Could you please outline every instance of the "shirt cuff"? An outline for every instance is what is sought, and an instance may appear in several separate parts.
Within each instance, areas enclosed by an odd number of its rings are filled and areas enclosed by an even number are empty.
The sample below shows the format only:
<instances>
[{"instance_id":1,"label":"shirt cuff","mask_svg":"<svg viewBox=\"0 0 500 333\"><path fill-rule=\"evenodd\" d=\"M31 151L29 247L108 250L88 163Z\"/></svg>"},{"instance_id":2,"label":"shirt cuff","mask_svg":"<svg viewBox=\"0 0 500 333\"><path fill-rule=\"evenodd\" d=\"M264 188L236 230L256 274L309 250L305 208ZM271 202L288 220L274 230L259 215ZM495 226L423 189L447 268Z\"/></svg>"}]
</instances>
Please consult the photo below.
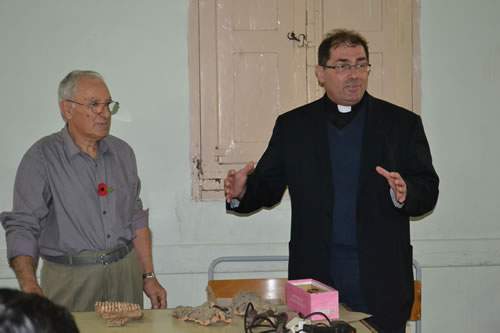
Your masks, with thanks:
<instances>
[{"instance_id":1,"label":"shirt cuff","mask_svg":"<svg viewBox=\"0 0 500 333\"><path fill-rule=\"evenodd\" d=\"M230 203L230 207L231 209L238 208L240 205L240 200L238 199L232 199Z\"/></svg>"},{"instance_id":2,"label":"shirt cuff","mask_svg":"<svg viewBox=\"0 0 500 333\"><path fill-rule=\"evenodd\" d=\"M141 229L148 226L149 224L149 209L145 210L143 210L137 211L134 215L132 219L132 225L134 226L135 230L140 229Z\"/></svg>"},{"instance_id":3,"label":"shirt cuff","mask_svg":"<svg viewBox=\"0 0 500 333\"><path fill-rule=\"evenodd\" d=\"M9 264L14 257L21 256L28 256L32 257L35 262L38 262L39 254L39 250L36 244L31 241L24 238L19 238L13 239L7 238L7 255Z\"/></svg>"},{"instance_id":4,"label":"shirt cuff","mask_svg":"<svg viewBox=\"0 0 500 333\"><path fill-rule=\"evenodd\" d=\"M397 208L402 208L404 205L404 203L399 203L396 199L394 191L393 191L391 187L390 190L390 195L394 205Z\"/></svg>"}]
</instances>

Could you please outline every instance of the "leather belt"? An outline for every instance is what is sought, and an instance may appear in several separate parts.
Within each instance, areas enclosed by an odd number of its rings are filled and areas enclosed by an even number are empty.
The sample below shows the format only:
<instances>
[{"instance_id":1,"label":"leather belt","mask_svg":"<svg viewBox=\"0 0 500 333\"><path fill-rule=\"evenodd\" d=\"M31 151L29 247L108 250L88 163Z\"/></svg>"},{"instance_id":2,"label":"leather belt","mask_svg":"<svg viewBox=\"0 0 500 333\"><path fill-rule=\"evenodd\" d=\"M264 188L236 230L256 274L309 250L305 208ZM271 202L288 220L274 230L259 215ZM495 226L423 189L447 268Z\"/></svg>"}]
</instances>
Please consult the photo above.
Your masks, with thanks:
<instances>
[{"instance_id":1,"label":"leather belt","mask_svg":"<svg viewBox=\"0 0 500 333\"><path fill-rule=\"evenodd\" d=\"M121 247L106 251L94 253L88 253L77 255L49 256L42 256L42 258L48 261L59 264L70 265L94 265L99 264L106 265L120 260L126 256L133 248L133 244L131 240L130 242L125 245Z\"/></svg>"}]
</instances>

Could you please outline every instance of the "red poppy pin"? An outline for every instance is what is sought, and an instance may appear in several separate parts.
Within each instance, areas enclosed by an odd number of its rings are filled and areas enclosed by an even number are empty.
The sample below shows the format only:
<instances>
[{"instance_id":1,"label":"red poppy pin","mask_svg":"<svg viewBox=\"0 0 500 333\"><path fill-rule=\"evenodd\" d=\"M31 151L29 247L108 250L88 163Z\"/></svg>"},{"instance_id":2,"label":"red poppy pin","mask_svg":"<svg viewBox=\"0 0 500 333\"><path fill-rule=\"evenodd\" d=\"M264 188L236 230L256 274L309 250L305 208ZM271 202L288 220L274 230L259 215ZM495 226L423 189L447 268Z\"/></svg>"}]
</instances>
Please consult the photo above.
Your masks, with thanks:
<instances>
[{"instance_id":1,"label":"red poppy pin","mask_svg":"<svg viewBox=\"0 0 500 333\"><path fill-rule=\"evenodd\" d=\"M104 183L100 183L98 186L98 195L101 196L105 196L109 193L113 192L115 190L111 187L108 187L108 185Z\"/></svg>"}]
</instances>

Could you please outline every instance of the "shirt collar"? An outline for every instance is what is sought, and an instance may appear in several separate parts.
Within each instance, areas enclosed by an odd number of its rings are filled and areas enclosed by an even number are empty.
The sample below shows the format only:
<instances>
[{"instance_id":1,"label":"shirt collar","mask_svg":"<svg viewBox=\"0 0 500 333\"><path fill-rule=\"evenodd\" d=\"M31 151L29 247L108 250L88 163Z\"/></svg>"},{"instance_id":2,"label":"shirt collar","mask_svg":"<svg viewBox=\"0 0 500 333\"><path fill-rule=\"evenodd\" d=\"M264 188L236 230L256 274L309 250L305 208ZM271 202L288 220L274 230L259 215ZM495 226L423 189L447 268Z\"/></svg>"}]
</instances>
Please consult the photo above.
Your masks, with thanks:
<instances>
[{"instance_id":1,"label":"shirt collar","mask_svg":"<svg viewBox=\"0 0 500 333\"><path fill-rule=\"evenodd\" d=\"M63 142L65 149L69 155L71 157L72 157L80 153L83 153L80 148L76 145L74 141L70 135L68 130L68 126L67 123L61 131L61 134ZM110 152L109 148L110 146L107 141L107 137L105 137L98 142L98 154L103 154L109 151Z\"/></svg>"},{"instance_id":2,"label":"shirt collar","mask_svg":"<svg viewBox=\"0 0 500 333\"><path fill-rule=\"evenodd\" d=\"M338 110L338 104L336 103L328 97L329 96L325 93L323 97L325 100L328 107L340 113ZM367 92L365 91L364 95L358 103L352 106L352 108L351 112L357 110L365 104L366 96L367 96Z\"/></svg>"}]
</instances>

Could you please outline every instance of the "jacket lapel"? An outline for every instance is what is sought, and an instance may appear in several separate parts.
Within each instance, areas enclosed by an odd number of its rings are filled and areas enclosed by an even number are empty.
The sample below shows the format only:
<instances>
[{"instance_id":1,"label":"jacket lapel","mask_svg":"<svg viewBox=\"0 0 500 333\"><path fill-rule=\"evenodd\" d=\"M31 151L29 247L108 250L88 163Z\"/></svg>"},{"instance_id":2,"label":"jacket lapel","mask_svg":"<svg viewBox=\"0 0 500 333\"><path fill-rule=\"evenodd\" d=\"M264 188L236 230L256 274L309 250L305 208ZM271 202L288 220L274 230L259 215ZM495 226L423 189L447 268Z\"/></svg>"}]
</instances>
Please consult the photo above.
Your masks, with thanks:
<instances>
[{"instance_id":1,"label":"jacket lapel","mask_svg":"<svg viewBox=\"0 0 500 333\"><path fill-rule=\"evenodd\" d=\"M376 172L375 168L382 153L383 133L383 120L377 107L376 99L367 93L367 106L362 150L361 155L361 161L360 176L358 184L358 190L364 188L369 180L371 175ZM359 191L358 193L358 199L359 197Z\"/></svg>"},{"instance_id":2,"label":"jacket lapel","mask_svg":"<svg viewBox=\"0 0 500 333\"><path fill-rule=\"evenodd\" d=\"M319 176L325 180L324 182L326 191L325 196L333 196L331 173L331 169L329 153L328 134L328 122L325 110L325 103L326 93L323 98L315 105L314 111L313 122L313 126L311 134L313 137L312 141L316 143L315 148L314 156L319 167Z\"/></svg>"},{"instance_id":3,"label":"jacket lapel","mask_svg":"<svg viewBox=\"0 0 500 333\"><path fill-rule=\"evenodd\" d=\"M330 244L332 228L331 219L332 214L333 192L331 166L329 153L328 132L328 122L325 110L325 103L326 93L323 98L317 101L312 108L308 111L311 122L311 127L309 131L314 149L312 157L316 162L311 165L316 165L315 170L308 171L317 173L315 176L316 181L314 185L318 194L317 209L324 210L326 216L331 217L324 220L326 221L317 227L322 228L318 231L324 244L328 245Z\"/></svg>"}]
</instances>

